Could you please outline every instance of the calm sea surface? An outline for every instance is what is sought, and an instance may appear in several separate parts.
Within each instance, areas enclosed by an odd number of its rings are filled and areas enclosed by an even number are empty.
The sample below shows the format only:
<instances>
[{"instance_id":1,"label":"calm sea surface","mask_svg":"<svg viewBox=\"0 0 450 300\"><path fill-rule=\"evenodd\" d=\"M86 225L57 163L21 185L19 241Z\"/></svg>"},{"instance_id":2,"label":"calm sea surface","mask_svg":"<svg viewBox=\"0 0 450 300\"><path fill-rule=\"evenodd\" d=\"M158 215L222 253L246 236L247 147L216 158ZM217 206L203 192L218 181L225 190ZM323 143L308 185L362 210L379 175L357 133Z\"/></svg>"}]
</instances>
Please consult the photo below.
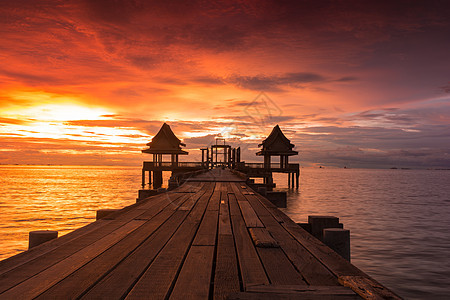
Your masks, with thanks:
<instances>
[{"instance_id":1,"label":"calm sea surface","mask_svg":"<svg viewBox=\"0 0 450 300\"><path fill-rule=\"evenodd\" d=\"M351 230L352 263L403 297L410 299L449 299L450 292L450 171L408 170L313 169L302 169L300 190L288 190L288 208L283 210L296 222L306 222L308 215L331 215L339 217L345 228ZM58 230L60 236L95 220L95 210L102 208L118 208L135 203L141 179L140 167L4 166L0 166L0 259L4 259L27 249L28 231L44 229ZM286 176L274 177L279 189L286 190Z\"/></svg>"}]
</instances>

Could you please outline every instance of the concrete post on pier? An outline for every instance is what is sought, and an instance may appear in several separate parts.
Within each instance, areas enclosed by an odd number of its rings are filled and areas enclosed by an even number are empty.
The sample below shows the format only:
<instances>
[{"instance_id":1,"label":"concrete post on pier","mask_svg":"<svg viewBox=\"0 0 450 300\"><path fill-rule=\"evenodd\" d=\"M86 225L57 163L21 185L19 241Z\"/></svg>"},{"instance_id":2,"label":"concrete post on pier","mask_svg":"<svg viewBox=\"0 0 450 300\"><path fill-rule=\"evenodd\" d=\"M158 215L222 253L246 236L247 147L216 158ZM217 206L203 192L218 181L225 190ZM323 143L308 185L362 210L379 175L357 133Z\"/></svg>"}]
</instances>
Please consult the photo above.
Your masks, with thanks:
<instances>
[{"instance_id":1,"label":"concrete post on pier","mask_svg":"<svg viewBox=\"0 0 450 300\"><path fill-rule=\"evenodd\" d=\"M345 259L350 262L350 232L348 229L336 228L327 228L323 230L323 242L332 249L340 255Z\"/></svg>"},{"instance_id":2,"label":"concrete post on pier","mask_svg":"<svg viewBox=\"0 0 450 300\"><path fill-rule=\"evenodd\" d=\"M49 241L58 237L58 231L44 230L40 230L38 231L33 231L29 232L29 245L28 249L30 249L48 241Z\"/></svg>"}]
</instances>

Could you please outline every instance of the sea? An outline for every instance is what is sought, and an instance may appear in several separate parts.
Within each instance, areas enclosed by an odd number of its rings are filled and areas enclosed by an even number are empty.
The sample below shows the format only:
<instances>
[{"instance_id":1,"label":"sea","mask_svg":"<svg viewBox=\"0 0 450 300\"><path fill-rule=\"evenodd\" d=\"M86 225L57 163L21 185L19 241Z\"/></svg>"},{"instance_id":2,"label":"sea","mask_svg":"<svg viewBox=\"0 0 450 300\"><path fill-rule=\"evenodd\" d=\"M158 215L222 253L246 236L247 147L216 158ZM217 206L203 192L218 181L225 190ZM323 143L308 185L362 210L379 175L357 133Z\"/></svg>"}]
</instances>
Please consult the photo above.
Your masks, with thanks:
<instances>
[{"instance_id":1,"label":"sea","mask_svg":"<svg viewBox=\"0 0 450 300\"><path fill-rule=\"evenodd\" d=\"M399 295L407 299L449 299L450 291L450 171L443 170L357 169L301 168L300 189L287 189L287 176L278 174L274 177L278 190L287 191L288 197L287 208L281 209L296 222L307 222L308 215L327 215L339 217L340 221L351 233L351 262ZM120 208L135 203L141 180L141 167L89 166L21 166L1 165L0 170L0 261L26 250L28 246L28 232L35 230L58 230L60 236L94 221L96 210L104 208Z\"/></svg>"}]
</instances>

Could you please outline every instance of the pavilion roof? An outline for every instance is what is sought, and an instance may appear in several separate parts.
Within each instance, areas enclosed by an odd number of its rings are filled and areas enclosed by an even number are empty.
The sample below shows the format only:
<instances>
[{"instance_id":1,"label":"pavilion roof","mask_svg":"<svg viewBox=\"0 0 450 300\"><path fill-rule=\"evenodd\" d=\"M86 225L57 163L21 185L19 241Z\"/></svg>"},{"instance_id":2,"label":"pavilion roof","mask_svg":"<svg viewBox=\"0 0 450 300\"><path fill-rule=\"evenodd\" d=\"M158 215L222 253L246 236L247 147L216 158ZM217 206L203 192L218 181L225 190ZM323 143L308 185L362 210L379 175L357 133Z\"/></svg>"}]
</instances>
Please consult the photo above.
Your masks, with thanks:
<instances>
[{"instance_id":1,"label":"pavilion roof","mask_svg":"<svg viewBox=\"0 0 450 300\"><path fill-rule=\"evenodd\" d=\"M296 146L291 143L289 139L285 136L278 125L276 125L270 134L262 143L257 146L263 148L255 154L259 155L263 155L267 154L272 155L297 155L298 153L297 151L291 150Z\"/></svg>"},{"instance_id":2,"label":"pavilion roof","mask_svg":"<svg viewBox=\"0 0 450 300\"><path fill-rule=\"evenodd\" d=\"M153 137L152 141L147 144L149 148L141 151L144 153L157 154L188 154L188 152L182 150L181 146L185 147L186 145L177 138L168 124L164 123L157 134Z\"/></svg>"}]
</instances>

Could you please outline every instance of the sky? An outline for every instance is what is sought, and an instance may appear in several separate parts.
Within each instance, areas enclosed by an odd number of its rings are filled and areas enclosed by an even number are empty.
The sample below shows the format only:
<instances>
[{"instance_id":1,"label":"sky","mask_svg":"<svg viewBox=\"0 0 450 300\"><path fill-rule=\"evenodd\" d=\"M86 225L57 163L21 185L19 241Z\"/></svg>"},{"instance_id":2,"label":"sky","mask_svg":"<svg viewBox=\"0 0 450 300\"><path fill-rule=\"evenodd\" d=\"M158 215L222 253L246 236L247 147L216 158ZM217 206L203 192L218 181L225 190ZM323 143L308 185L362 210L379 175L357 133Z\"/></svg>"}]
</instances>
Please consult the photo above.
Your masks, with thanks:
<instances>
[{"instance_id":1,"label":"sky","mask_svg":"<svg viewBox=\"0 0 450 300\"><path fill-rule=\"evenodd\" d=\"M185 144L189 155L181 160L199 161L200 148L212 144L219 133L232 145L242 147L245 161L259 161L255 155L261 142L277 123L295 146L300 156L290 159L304 166L386 168L393 167L450 168L450 2L434 0L358 1L168 1L110 0L62 1L0 0L0 164L137 165L152 158L140 152L166 121Z\"/></svg>"}]
</instances>

